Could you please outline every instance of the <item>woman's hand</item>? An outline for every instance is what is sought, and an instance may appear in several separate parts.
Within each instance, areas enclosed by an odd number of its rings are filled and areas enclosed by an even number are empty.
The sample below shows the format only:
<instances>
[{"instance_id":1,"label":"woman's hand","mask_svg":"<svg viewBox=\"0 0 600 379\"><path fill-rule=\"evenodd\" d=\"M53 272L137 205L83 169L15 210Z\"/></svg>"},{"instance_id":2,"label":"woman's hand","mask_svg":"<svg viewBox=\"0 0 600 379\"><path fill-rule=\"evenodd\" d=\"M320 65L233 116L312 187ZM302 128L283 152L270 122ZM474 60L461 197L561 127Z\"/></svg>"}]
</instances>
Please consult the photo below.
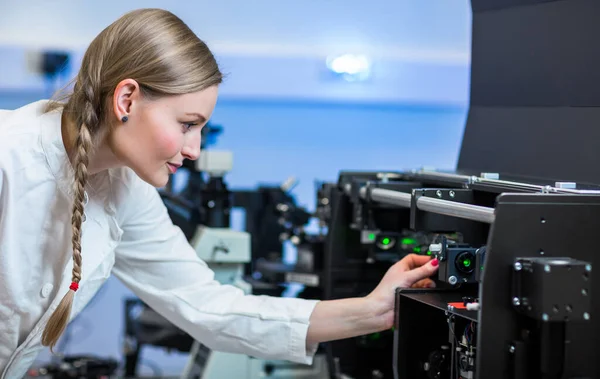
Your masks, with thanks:
<instances>
[{"instance_id":1,"label":"woman's hand","mask_svg":"<svg viewBox=\"0 0 600 379\"><path fill-rule=\"evenodd\" d=\"M427 278L437 271L438 261L427 256L422 256L411 254L390 267L376 288L366 297L335 300L322 301L317 304L312 313L306 342L309 347L316 343L353 337L390 329L393 325L395 298L395 289L401 287L434 287L434 282Z\"/></svg>"},{"instance_id":2,"label":"woman's hand","mask_svg":"<svg viewBox=\"0 0 600 379\"><path fill-rule=\"evenodd\" d=\"M380 313L382 322L382 331L391 328L393 324L395 301L395 288L431 288L435 287L435 283L429 278L437 271L439 262L436 258L432 260L429 256L410 254L389 268L377 287L365 298L373 309L378 309Z\"/></svg>"}]
</instances>

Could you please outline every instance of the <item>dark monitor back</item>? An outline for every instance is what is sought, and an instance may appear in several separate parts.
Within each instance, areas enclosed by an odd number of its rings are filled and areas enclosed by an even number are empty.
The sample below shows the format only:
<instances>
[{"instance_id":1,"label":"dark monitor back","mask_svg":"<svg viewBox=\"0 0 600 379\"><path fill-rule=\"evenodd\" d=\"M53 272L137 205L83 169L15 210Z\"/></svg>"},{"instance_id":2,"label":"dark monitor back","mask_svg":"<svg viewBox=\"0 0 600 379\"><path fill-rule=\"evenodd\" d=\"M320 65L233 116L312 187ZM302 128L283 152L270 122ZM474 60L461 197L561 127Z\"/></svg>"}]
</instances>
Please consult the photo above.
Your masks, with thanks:
<instances>
[{"instance_id":1,"label":"dark monitor back","mask_svg":"<svg viewBox=\"0 0 600 379\"><path fill-rule=\"evenodd\" d=\"M471 0L473 11L471 85L470 107L457 169L466 172L494 172L545 179L600 184L600 136L600 0Z\"/></svg>"}]
</instances>

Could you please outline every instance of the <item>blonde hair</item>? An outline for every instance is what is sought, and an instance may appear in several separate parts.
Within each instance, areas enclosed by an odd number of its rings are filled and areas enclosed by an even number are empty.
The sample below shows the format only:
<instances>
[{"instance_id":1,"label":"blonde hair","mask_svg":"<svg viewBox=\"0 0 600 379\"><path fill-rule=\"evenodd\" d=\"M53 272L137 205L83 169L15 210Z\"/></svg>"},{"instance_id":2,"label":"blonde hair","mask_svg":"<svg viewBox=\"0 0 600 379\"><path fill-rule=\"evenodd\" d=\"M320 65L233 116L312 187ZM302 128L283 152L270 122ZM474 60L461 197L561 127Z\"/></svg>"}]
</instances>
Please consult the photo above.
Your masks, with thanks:
<instances>
[{"instance_id":1,"label":"blonde hair","mask_svg":"<svg viewBox=\"0 0 600 379\"><path fill-rule=\"evenodd\" d=\"M64 331L69 320L73 299L82 275L81 234L87 173L88 157L94 147L108 132L108 118L112 106L111 99L118 83L124 79L131 78L138 82L142 96L149 99L196 92L221 83L223 76L213 55L205 43L198 38L183 21L168 11L157 9L142 9L127 13L106 28L92 41L83 58L79 73L75 79L72 93L65 98L66 102L57 100L49 102L46 112L61 108L78 127L78 132L73 160L74 174L72 220L72 240L73 256L72 285L48 321L42 336L42 344L53 348Z\"/></svg>"}]
</instances>

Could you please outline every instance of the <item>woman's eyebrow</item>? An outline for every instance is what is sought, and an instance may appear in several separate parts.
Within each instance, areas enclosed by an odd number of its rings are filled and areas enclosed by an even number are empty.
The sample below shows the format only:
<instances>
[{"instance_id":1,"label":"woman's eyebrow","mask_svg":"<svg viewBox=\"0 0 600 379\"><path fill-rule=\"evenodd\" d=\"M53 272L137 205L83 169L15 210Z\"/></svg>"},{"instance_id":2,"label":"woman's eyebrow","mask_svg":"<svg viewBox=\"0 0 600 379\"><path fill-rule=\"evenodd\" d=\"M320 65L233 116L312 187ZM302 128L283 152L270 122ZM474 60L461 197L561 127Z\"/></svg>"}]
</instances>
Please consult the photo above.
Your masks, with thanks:
<instances>
[{"instance_id":1,"label":"woman's eyebrow","mask_svg":"<svg viewBox=\"0 0 600 379\"><path fill-rule=\"evenodd\" d=\"M199 119L199 121L205 122L206 120L206 118L202 115L198 113L186 113L186 115L195 116Z\"/></svg>"}]
</instances>

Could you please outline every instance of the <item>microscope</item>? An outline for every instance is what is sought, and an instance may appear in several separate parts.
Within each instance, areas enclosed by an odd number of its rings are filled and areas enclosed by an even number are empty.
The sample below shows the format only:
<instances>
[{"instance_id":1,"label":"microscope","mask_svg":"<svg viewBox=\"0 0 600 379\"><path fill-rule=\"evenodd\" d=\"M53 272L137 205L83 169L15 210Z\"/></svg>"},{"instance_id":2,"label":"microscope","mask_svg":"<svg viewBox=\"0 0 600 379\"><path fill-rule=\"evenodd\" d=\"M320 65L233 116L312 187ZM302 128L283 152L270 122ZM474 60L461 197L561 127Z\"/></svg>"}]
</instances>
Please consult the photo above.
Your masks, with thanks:
<instances>
[{"instance_id":1,"label":"microscope","mask_svg":"<svg viewBox=\"0 0 600 379\"><path fill-rule=\"evenodd\" d=\"M253 294L260 295L282 296L288 284L295 283L305 287L297 297L319 299L322 295L318 285L320 281L318 272L321 268L322 255L319 250L319 243L323 236L307 233L306 226L315 215L298 204L290 190L298 183L292 176L279 185L261 185L257 188L234 190L234 207L245 209L245 228L252 236L252 263L246 267L246 278L253 286ZM297 258L294 262L287 262L284 256L284 251L287 247L295 250Z\"/></svg>"},{"instance_id":2,"label":"microscope","mask_svg":"<svg viewBox=\"0 0 600 379\"><path fill-rule=\"evenodd\" d=\"M325 361L317 359L312 367L288 362L267 361L240 354L227 353L212 350L198 341L193 341L188 362L180 379L215 379L226 378L255 379L267 377L275 379L326 378ZM235 231L229 228L229 220L222 219L221 225L198 225L190 240L199 257L214 271L216 280L223 284L233 285L241 289L247 294L251 294L253 290L252 285L244 280L245 268L251 261L251 235L245 231ZM206 151L196 163L196 171L207 174L209 178L206 183L209 188L220 188L222 193L214 193L205 204L212 214L209 219L215 221L221 219L214 214L229 215L222 206L230 204L227 196L221 195L230 193L222 179L224 175L232 169L233 153L225 151Z\"/></svg>"},{"instance_id":3,"label":"microscope","mask_svg":"<svg viewBox=\"0 0 600 379\"><path fill-rule=\"evenodd\" d=\"M251 286L243 280L245 265L251 262L251 244L250 233L232 230L229 226L229 220L224 216L229 215L229 192L223 180L224 175L232 169L233 159L233 153L226 151L207 151L195 162L197 171L207 174L209 178L204 193L211 196L204 196L203 203L206 209L206 222L195 226L195 230L189 239L191 245L196 251L199 257L208 264L215 274L215 279L221 283L234 285L242 289L246 293L251 293Z\"/></svg>"}]
</instances>

